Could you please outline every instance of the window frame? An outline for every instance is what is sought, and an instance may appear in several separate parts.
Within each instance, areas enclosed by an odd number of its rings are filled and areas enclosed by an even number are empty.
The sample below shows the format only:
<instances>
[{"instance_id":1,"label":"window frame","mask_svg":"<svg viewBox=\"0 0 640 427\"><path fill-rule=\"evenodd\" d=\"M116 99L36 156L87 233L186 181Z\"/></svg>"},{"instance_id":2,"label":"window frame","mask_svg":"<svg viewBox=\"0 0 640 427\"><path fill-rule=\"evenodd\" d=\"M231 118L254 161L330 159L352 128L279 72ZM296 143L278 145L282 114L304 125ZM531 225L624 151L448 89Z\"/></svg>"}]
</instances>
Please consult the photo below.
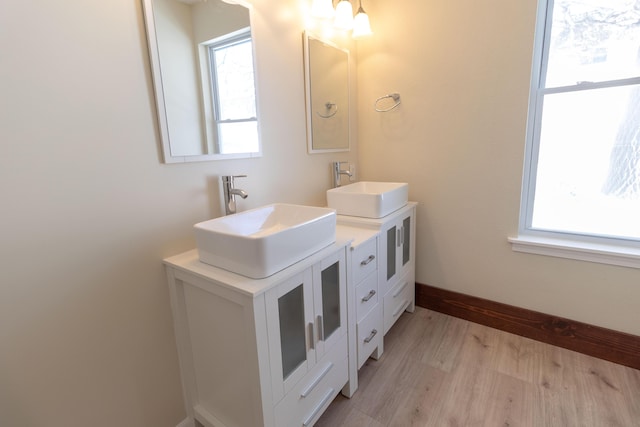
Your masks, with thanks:
<instances>
[{"instance_id":1,"label":"window frame","mask_svg":"<svg viewBox=\"0 0 640 427\"><path fill-rule=\"evenodd\" d=\"M518 232L518 237L508 237L514 251L553 256L636 268L640 268L640 240L621 237L615 237L536 229L532 225L540 142L542 107L545 95L640 84L640 77L636 77L600 82L581 82L575 85L546 88L542 86L546 79L554 0L538 0L534 44L526 134L525 153Z\"/></svg>"},{"instance_id":2,"label":"window frame","mask_svg":"<svg viewBox=\"0 0 640 427\"><path fill-rule=\"evenodd\" d=\"M255 116L235 119L228 119L224 120L220 118L220 109L219 82L215 64L215 57L214 52L220 50L244 43L248 42L253 44L250 28L247 28L236 33L230 37L215 41L206 45L209 62L209 68L210 76L214 116L216 123L231 123L257 121L257 113ZM255 88L254 83L254 103L256 103ZM253 52L253 45L251 49Z\"/></svg>"},{"instance_id":3,"label":"window frame","mask_svg":"<svg viewBox=\"0 0 640 427\"><path fill-rule=\"evenodd\" d=\"M246 157L248 155L251 157L261 156L260 131L259 133L258 113L257 84L255 73L255 50L251 27L246 27L202 44L203 49L201 55L206 64L206 71L202 76L202 84L209 88L209 99L205 108L205 114L208 118L215 126L214 136L212 139L208 136L208 144L213 145L214 151L220 153L227 158ZM230 119L221 119L220 113L221 109L220 103L219 84L215 61L215 51L247 42L251 44L251 52L254 69L254 76L253 83L255 112L255 116ZM258 146L257 151L249 151L229 154L224 152L220 136L220 126L225 124L242 123L252 123L256 124L257 133L256 138L256 142Z\"/></svg>"}]
</instances>

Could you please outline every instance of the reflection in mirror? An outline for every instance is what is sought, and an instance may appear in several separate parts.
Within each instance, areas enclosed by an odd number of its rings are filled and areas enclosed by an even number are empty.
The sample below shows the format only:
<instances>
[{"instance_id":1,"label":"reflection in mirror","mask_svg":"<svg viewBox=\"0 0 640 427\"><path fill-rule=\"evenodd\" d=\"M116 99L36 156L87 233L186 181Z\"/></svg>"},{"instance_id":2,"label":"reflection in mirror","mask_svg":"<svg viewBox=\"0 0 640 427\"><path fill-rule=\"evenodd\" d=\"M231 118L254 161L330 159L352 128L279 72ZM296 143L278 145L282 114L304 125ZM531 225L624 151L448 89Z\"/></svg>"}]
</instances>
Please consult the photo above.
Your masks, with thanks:
<instances>
[{"instance_id":1,"label":"reflection in mirror","mask_svg":"<svg viewBox=\"0 0 640 427\"><path fill-rule=\"evenodd\" d=\"M256 100L253 43L250 27L250 9L237 4L229 4L221 0L143 0L160 130L163 146L165 163L235 158L256 157L261 155Z\"/></svg>"},{"instance_id":2,"label":"reflection in mirror","mask_svg":"<svg viewBox=\"0 0 640 427\"><path fill-rule=\"evenodd\" d=\"M304 36L305 56L305 70L307 101L307 121L308 149L310 153L348 151L350 147L349 102L349 52L308 33Z\"/></svg>"}]
</instances>

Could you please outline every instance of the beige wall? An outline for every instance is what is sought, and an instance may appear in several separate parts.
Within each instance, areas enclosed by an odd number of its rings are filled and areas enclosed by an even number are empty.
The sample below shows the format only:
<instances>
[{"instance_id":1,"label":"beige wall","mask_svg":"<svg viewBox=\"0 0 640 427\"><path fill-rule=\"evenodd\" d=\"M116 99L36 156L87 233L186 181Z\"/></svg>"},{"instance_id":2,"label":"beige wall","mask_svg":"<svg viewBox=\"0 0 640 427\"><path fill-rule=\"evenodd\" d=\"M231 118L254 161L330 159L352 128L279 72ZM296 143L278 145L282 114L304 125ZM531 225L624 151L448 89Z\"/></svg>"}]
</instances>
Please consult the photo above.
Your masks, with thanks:
<instances>
[{"instance_id":1,"label":"beige wall","mask_svg":"<svg viewBox=\"0 0 640 427\"><path fill-rule=\"evenodd\" d=\"M376 35L358 45L360 158L361 178L372 180L400 180L410 183L410 198L419 202L417 232L417 282L640 335L640 275L639 270L512 252L506 238L517 234L529 82L536 8L535 2L492 0L484 2L437 0L427 2L406 0L367 0L365 7L370 14ZM402 99L401 108L385 114L373 112L373 99L390 92L400 92Z\"/></svg>"},{"instance_id":2,"label":"beige wall","mask_svg":"<svg viewBox=\"0 0 640 427\"><path fill-rule=\"evenodd\" d=\"M253 0L256 11L255 27L264 156L257 159L170 165L161 164L141 8L138 0L32 2L5 0L0 9L0 237L0 424L4 426L175 426L184 416L167 288L160 259L194 247L191 224L221 214L217 180L220 175L246 173L250 176L238 182L251 196L238 204L245 209L276 201L321 205L330 182L329 163L333 160L356 160L357 149L348 154L306 155L300 0ZM366 0L376 35L360 45L360 178L409 181L412 199L419 201L418 278L420 282L639 334L637 270L513 253L505 239L516 232L523 153L526 105L535 4L505 0L485 2ZM373 98L392 91L401 92L403 105L396 112L384 115L372 111Z\"/></svg>"},{"instance_id":3,"label":"beige wall","mask_svg":"<svg viewBox=\"0 0 640 427\"><path fill-rule=\"evenodd\" d=\"M71 0L31 2L4 0L0 8L0 269L0 425L9 427L130 426L177 426L184 414L167 287L160 259L193 248L192 224L221 214L217 180L219 175L246 173L249 177L237 182L251 195L238 203L242 210L276 201L321 205L325 203L324 191L331 185L330 165L331 160L355 160L357 153L307 156L302 65L302 21L297 0L255 0L260 102L264 156L258 159L162 165L140 0Z\"/></svg>"}]
</instances>

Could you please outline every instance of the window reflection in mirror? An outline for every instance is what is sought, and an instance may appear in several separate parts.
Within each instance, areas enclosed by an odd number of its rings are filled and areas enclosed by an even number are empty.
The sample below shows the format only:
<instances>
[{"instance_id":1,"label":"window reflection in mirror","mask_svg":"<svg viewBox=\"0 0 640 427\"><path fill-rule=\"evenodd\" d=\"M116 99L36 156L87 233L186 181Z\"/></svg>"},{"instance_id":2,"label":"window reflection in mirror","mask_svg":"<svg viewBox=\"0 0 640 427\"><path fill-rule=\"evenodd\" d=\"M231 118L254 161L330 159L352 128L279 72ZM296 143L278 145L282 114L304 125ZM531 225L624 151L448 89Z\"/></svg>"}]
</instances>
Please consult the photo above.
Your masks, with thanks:
<instances>
[{"instance_id":1,"label":"window reflection in mirror","mask_svg":"<svg viewBox=\"0 0 640 427\"><path fill-rule=\"evenodd\" d=\"M306 82L308 151L312 153L343 151L348 151L350 147L349 102L349 53L347 49L342 49L330 42L321 39L306 32L304 39L305 53L305 76Z\"/></svg>"},{"instance_id":2,"label":"window reflection in mirror","mask_svg":"<svg viewBox=\"0 0 640 427\"><path fill-rule=\"evenodd\" d=\"M164 159L166 163L260 156L261 151L259 139L252 37L250 27L250 10L244 6L226 3L220 0L143 0L156 97L160 131L163 144Z\"/></svg>"}]
</instances>

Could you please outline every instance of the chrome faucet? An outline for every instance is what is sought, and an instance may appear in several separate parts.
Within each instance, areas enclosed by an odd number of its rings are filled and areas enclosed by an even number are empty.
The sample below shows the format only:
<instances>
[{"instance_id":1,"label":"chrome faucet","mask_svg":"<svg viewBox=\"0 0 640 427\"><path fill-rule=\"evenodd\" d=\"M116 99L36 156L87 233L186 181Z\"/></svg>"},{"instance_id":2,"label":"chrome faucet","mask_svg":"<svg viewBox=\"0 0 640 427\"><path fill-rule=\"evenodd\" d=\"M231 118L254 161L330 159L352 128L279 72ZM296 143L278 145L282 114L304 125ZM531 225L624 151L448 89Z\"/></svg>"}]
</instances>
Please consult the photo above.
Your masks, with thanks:
<instances>
[{"instance_id":1,"label":"chrome faucet","mask_svg":"<svg viewBox=\"0 0 640 427\"><path fill-rule=\"evenodd\" d=\"M234 176L221 176L222 182L224 195L225 207L225 215L228 215L236 213L236 204L235 195L239 196L243 199L246 199L248 197L248 193L245 191L240 189L234 188L234 179L237 178L246 177L246 175L238 175Z\"/></svg>"},{"instance_id":2,"label":"chrome faucet","mask_svg":"<svg viewBox=\"0 0 640 427\"><path fill-rule=\"evenodd\" d=\"M341 169L341 164L344 164L348 162L341 162L337 161L332 163L334 183L334 188L340 187L341 185L341 175L346 175L350 178L352 177L352 173L348 170L345 170Z\"/></svg>"}]
</instances>

